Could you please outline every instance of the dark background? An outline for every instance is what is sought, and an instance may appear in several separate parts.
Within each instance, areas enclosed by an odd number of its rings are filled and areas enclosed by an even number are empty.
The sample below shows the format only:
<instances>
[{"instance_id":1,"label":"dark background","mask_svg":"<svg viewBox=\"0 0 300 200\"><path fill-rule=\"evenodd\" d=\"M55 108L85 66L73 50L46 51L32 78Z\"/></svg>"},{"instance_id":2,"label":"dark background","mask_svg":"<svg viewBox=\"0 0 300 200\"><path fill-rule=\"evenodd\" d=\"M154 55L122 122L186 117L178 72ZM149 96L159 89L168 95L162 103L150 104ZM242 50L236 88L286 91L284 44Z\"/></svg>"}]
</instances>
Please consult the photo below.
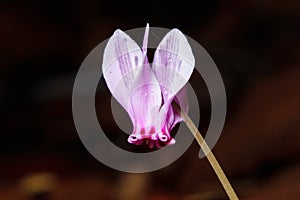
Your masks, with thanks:
<instances>
[{"instance_id":1,"label":"dark background","mask_svg":"<svg viewBox=\"0 0 300 200\"><path fill-rule=\"evenodd\" d=\"M196 4L188 1L175 2L159 1L85 1L81 0L69 1L46 0L48 1L1 1L0 6L0 108L1 112L0 167L0 200L51 199L57 200L64 199L142 199L227 199L214 173L205 159L199 160L197 156L199 148L195 141L183 156L171 165L158 171L141 175L128 174L110 169L93 158L83 146L77 134L73 123L71 105L72 88L76 73L85 57L97 44L110 37L116 28L124 30L145 26L147 22L153 27L177 28L200 43L209 53L217 65L224 79L228 100L228 110L225 128L214 150L216 155L241 199L300 199L300 155L300 56L299 52L300 38L300 1L286 0L246 1L228 0L200 1ZM107 113L107 117L101 117L101 122L111 128L110 139L117 141L127 139L116 129L107 106L111 94L107 91L97 101L97 112ZM202 121L199 128L204 133L209 120L209 97L200 77L193 75L191 81L200 96Z\"/></svg>"}]
</instances>

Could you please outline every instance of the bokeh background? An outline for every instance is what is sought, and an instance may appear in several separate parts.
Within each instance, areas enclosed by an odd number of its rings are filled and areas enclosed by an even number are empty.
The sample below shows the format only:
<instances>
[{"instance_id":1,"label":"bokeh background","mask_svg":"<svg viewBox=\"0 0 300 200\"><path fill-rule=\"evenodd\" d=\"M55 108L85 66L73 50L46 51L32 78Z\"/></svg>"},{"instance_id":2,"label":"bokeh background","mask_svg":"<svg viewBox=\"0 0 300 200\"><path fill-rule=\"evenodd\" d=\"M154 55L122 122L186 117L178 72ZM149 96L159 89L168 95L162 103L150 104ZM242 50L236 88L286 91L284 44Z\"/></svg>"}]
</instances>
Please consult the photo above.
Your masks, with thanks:
<instances>
[{"instance_id":1,"label":"bokeh background","mask_svg":"<svg viewBox=\"0 0 300 200\"><path fill-rule=\"evenodd\" d=\"M13 1L0 1L0 51L1 55L0 70L0 132L0 200L63 200L67 199L82 200L131 200L205 199L210 200L227 198L213 171L205 159L198 159L199 146L195 142L182 157L168 167L155 172L144 174L128 174L110 169L92 157L83 146L77 134L72 120L71 99L73 82L81 63L90 50L98 44L112 35L113 31L118 28L125 30L145 26L147 22L152 26L171 28L177 28L200 43L209 53L217 65L224 79L228 100L228 112L225 126L219 141L213 150L241 199L300 199L300 64L300 2L295 0L243 0L218 0L193 2L185 1L178 2L152 1L108 1L84 0L64 1L51 0L41 1L32 0L23 2ZM106 88L96 99L98 113L106 113L100 117L101 124L105 124L110 131L107 135L112 141L127 146L123 141L127 139L114 124L108 105L111 97ZM201 108L201 120L199 129L204 133L209 122L210 112L210 103L205 85L198 74L193 74L191 82L198 95Z\"/></svg>"}]
</instances>

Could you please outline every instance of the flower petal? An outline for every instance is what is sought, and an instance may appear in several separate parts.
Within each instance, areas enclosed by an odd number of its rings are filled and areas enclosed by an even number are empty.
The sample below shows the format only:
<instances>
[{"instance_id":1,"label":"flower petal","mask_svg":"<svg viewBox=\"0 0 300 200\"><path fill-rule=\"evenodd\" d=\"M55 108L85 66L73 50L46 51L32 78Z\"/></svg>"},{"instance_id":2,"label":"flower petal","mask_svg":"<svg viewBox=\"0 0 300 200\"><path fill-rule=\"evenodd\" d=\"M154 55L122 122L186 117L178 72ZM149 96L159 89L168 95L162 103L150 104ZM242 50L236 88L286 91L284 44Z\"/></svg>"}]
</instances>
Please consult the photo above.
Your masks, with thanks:
<instances>
[{"instance_id":1,"label":"flower petal","mask_svg":"<svg viewBox=\"0 0 300 200\"><path fill-rule=\"evenodd\" d=\"M190 46L185 36L177 29L173 29L165 36L159 45L155 53L153 63L153 70L161 86L162 93L164 102L166 103L172 101L175 96L179 91L188 81L193 71L195 63L195 59Z\"/></svg>"},{"instance_id":2,"label":"flower petal","mask_svg":"<svg viewBox=\"0 0 300 200\"><path fill-rule=\"evenodd\" d=\"M184 85L179 91L176 95L174 99L174 100L179 106L183 112L188 113L188 106L187 89L187 85ZM174 112L174 117L172 122L171 129L178 123L183 121L183 120L180 115L180 113L178 113L173 110Z\"/></svg>"},{"instance_id":3,"label":"flower petal","mask_svg":"<svg viewBox=\"0 0 300 200\"><path fill-rule=\"evenodd\" d=\"M142 49L144 56L146 56L147 50L148 41L149 33L149 24L147 23L146 27L143 41L143 45Z\"/></svg>"},{"instance_id":4,"label":"flower petal","mask_svg":"<svg viewBox=\"0 0 300 200\"><path fill-rule=\"evenodd\" d=\"M133 85L132 90L130 97L134 119L135 121L133 122L134 126L133 134L129 137L128 141L134 144L134 139L141 140L146 138L157 140L154 138L152 138L153 134L159 132L163 124L166 120L166 113L160 110L162 102L162 98L161 93L160 86L146 58L146 60L141 73L137 76L136 80Z\"/></svg>"},{"instance_id":5,"label":"flower petal","mask_svg":"<svg viewBox=\"0 0 300 200\"><path fill-rule=\"evenodd\" d=\"M112 94L128 113L132 120L130 101L130 93L134 82L137 76L140 72L143 66L144 58L141 49L134 40L133 40L126 34L120 30L116 30L111 38L110 38L104 51L102 68L104 77L108 87Z\"/></svg>"}]
</instances>

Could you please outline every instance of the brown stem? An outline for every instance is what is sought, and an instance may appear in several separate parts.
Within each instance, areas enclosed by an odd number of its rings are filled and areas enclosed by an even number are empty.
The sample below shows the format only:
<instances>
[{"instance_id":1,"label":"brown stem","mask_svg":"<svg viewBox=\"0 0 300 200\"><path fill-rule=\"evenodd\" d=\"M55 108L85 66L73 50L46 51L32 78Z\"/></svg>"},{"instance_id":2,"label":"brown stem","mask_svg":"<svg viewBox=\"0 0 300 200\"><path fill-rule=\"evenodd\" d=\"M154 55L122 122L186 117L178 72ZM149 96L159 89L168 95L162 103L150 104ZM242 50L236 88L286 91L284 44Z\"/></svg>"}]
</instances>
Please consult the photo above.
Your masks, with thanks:
<instances>
[{"instance_id":1,"label":"brown stem","mask_svg":"<svg viewBox=\"0 0 300 200\"><path fill-rule=\"evenodd\" d=\"M238 198L233 188L230 183L221 167L216 158L205 141L198 129L187 114L181 111L179 107L176 103L172 103L172 105L176 112L180 113L181 116L194 136L208 160L213 169L222 185L230 200L238 200Z\"/></svg>"}]
</instances>

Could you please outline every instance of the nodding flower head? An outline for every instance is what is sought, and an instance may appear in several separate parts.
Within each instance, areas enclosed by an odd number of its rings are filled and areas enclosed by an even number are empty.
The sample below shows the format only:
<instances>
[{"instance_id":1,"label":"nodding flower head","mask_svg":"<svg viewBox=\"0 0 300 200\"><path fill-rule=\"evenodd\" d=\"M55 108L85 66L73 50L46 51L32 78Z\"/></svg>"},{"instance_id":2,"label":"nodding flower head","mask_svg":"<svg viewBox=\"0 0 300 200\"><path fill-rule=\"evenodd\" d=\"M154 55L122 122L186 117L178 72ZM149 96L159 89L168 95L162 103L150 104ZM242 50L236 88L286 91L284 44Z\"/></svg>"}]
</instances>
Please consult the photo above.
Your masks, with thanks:
<instances>
[{"instance_id":1,"label":"nodding flower head","mask_svg":"<svg viewBox=\"0 0 300 200\"><path fill-rule=\"evenodd\" d=\"M133 129L132 134L128 137L128 142L136 145L145 144L151 148L155 147L159 148L165 145L174 144L175 140L169 135L173 127L182 120L179 114L174 111L171 104L175 100L184 112L188 112L188 101L186 95L186 85L191 75L194 68L195 60L190 46L186 38L178 29L174 29L167 33L158 46L155 52L152 67L147 59L147 47L149 31L149 26L147 23L142 48L140 48L134 40L121 30L116 30L108 42L104 52L102 68L105 81L110 91L114 97L128 113L133 124Z\"/></svg>"}]
</instances>

